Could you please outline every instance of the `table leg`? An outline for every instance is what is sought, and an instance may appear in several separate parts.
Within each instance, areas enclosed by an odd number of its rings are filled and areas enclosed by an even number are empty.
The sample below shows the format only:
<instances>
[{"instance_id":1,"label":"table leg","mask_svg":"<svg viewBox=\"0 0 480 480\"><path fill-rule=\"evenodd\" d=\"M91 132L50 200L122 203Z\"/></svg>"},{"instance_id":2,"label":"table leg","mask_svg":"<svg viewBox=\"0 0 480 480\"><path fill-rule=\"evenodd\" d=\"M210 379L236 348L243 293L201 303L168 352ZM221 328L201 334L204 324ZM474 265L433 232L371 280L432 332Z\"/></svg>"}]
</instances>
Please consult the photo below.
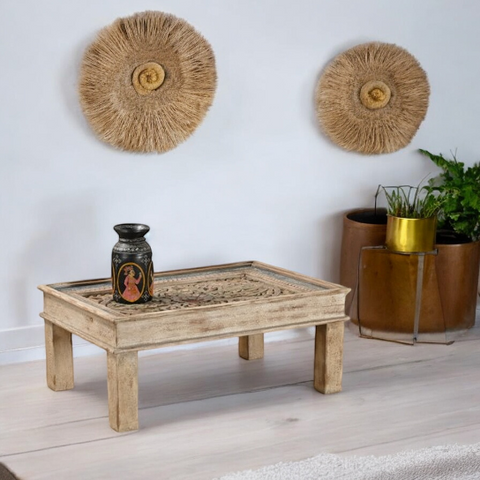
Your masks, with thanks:
<instances>
[{"instance_id":1,"label":"table leg","mask_svg":"<svg viewBox=\"0 0 480 480\"><path fill-rule=\"evenodd\" d=\"M111 428L119 432L124 432L138 429L138 351L123 353L116 353L107 352L108 382L109 420Z\"/></svg>"},{"instance_id":2,"label":"table leg","mask_svg":"<svg viewBox=\"0 0 480 480\"><path fill-rule=\"evenodd\" d=\"M60 391L73 389L74 385L73 357L72 342L72 334L59 326L54 324L45 319L45 337L46 359L46 370L47 384L49 388L55 391Z\"/></svg>"},{"instance_id":3,"label":"table leg","mask_svg":"<svg viewBox=\"0 0 480 480\"><path fill-rule=\"evenodd\" d=\"M342 389L343 355L344 321L340 321L316 326L315 343L314 368L314 388L318 391L325 394L340 392Z\"/></svg>"},{"instance_id":4,"label":"table leg","mask_svg":"<svg viewBox=\"0 0 480 480\"><path fill-rule=\"evenodd\" d=\"M244 359L249 360L260 359L264 357L264 335L262 332L261 334L257 334L239 337L239 356Z\"/></svg>"}]
</instances>

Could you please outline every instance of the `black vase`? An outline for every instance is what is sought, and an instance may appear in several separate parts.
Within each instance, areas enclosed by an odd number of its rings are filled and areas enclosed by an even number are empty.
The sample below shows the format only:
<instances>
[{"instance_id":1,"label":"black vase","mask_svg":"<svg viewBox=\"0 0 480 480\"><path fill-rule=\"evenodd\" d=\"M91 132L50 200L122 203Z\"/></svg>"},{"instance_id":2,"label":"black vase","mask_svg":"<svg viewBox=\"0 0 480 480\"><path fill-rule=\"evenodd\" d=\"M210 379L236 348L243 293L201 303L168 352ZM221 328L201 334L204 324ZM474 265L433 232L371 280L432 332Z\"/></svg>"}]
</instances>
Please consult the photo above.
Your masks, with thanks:
<instances>
[{"instance_id":1,"label":"black vase","mask_svg":"<svg viewBox=\"0 0 480 480\"><path fill-rule=\"evenodd\" d=\"M120 224L113 227L119 236L119 240L112 249L112 276L113 298L116 302L127 304L139 304L148 302L152 299L153 291L153 273L152 251L150 246L143 236L150 230L149 226L141 224Z\"/></svg>"}]
</instances>

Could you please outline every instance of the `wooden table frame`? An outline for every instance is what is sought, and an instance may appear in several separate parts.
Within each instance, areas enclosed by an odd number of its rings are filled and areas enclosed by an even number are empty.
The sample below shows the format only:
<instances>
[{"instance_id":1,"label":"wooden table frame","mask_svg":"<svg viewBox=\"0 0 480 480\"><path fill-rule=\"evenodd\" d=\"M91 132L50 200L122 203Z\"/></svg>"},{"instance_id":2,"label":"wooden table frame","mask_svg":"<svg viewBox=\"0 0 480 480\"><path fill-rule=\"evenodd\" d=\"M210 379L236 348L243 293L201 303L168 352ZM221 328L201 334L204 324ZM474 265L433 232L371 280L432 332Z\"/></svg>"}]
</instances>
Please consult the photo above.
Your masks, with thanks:
<instances>
[{"instance_id":1,"label":"wooden table frame","mask_svg":"<svg viewBox=\"0 0 480 480\"><path fill-rule=\"evenodd\" d=\"M72 334L77 335L107 351L109 418L111 428L119 432L138 430L138 351L148 349L239 336L239 355L247 361L264 357L264 333L293 328L315 326L314 388L321 393L328 394L341 391L343 364L343 346L344 322L349 318L344 314L345 299L348 288L257 262L238 263L193 269L155 273L155 283L192 280L239 272L243 275L257 275L278 286L285 286L288 293L268 298L257 298L224 304L207 305L150 313L141 312L127 315L93 301L90 297L93 293L111 291L110 279L95 280L38 286L44 293L44 310L41 316L45 322L47 386L55 391L71 390L74 386Z\"/></svg>"}]
</instances>

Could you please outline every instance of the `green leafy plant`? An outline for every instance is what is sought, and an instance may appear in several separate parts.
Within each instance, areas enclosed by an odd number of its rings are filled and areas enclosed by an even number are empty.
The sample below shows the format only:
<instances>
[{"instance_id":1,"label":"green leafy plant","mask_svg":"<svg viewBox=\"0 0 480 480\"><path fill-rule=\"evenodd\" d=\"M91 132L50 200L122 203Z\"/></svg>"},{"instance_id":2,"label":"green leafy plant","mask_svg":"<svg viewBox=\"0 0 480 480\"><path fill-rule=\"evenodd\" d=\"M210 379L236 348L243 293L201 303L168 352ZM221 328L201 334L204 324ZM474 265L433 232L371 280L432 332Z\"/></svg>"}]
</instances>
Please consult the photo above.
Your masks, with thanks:
<instances>
[{"instance_id":1,"label":"green leafy plant","mask_svg":"<svg viewBox=\"0 0 480 480\"><path fill-rule=\"evenodd\" d=\"M466 168L464 163L458 161L453 153L453 159L444 158L441 154L436 155L420 148L421 153L431 159L443 171L438 176L430 180L427 188L430 193L436 193L442 196L443 201L439 216L439 228L453 231L457 234L464 235L473 241L480 238L480 162Z\"/></svg>"},{"instance_id":2,"label":"green leafy plant","mask_svg":"<svg viewBox=\"0 0 480 480\"><path fill-rule=\"evenodd\" d=\"M393 216L405 218L429 218L437 215L442 205L442 197L436 193L427 186L420 187L420 183L418 186L405 185L393 186L385 186L379 185L375 197L375 205L379 194L382 190L387 201L387 214Z\"/></svg>"}]
</instances>

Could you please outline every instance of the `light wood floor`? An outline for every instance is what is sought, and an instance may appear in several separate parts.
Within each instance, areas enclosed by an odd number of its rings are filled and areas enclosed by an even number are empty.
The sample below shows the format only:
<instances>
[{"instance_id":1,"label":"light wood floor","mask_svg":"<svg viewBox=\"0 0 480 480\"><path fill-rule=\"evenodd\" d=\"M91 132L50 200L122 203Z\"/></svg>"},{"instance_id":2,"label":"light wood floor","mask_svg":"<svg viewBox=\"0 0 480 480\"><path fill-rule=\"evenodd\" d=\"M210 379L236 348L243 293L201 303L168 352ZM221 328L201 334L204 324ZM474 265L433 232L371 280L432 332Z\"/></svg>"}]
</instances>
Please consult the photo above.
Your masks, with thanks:
<instances>
[{"instance_id":1,"label":"light wood floor","mask_svg":"<svg viewBox=\"0 0 480 480\"><path fill-rule=\"evenodd\" d=\"M282 461L299 460L324 452L346 455L387 454L403 450L453 443L466 444L480 442L480 330L478 326L451 346L419 344L412 346L359 338L351 331L346 331L343 393L326 396L313 391L313 336L311 330L304 330L297 340L267 342L265 359L247 362L238 358L235 346L213 344L194 350L175 350L141 357L139 363L140 431L126 434L115 433L108 425L106 371L106 355L75 359L75 390L55 393L46 387L43 361L0 367L0 459L24 479L211 479L229 472L258 467Z\"/></svg>"}]
</instances>

